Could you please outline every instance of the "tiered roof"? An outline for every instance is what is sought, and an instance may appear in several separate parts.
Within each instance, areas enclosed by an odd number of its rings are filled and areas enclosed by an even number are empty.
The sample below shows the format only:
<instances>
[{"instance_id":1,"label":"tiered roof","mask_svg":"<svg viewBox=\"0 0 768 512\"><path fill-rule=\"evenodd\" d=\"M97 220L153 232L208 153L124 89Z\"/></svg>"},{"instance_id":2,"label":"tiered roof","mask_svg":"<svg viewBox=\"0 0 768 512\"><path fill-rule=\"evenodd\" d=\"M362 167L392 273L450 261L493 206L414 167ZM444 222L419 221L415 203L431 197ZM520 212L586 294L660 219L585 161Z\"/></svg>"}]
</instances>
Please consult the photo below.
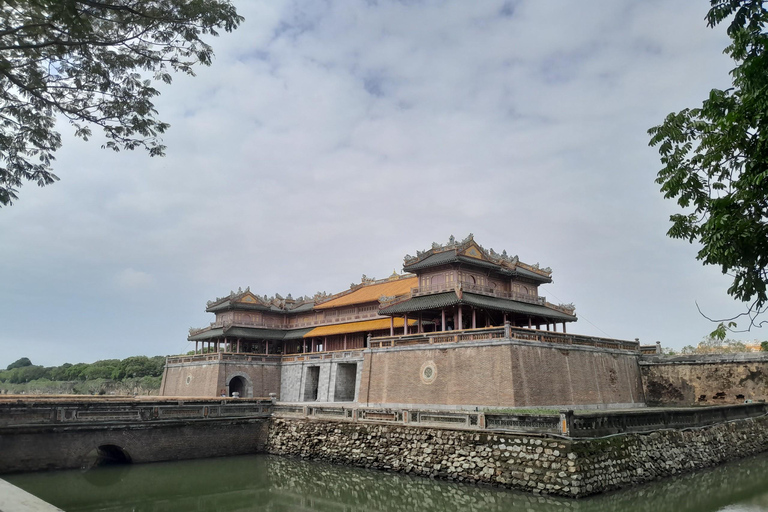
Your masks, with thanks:
<instances>
[{"instance_id":1,"label":"tiered roof","mask_svg":"<svg viewBox=\"0 0 768 512\"><path fill-rule=\"evenodd\" d=\"M540 268L538 264L532 265L521 262L517 255L510 258L504 250L500 255L492 249L487 250L475 241L471 232L465 239L459 242L452 235L449 239L448 243L444 245L433 243L431 249L424 251L418 251L416 256L406 255L404 259L404 270L408 272L415 272L442 265L456 263L464 263L488 269L507 277L522 277L543 283L552 282L550 268Z\"/></svg>"}]
</instances>

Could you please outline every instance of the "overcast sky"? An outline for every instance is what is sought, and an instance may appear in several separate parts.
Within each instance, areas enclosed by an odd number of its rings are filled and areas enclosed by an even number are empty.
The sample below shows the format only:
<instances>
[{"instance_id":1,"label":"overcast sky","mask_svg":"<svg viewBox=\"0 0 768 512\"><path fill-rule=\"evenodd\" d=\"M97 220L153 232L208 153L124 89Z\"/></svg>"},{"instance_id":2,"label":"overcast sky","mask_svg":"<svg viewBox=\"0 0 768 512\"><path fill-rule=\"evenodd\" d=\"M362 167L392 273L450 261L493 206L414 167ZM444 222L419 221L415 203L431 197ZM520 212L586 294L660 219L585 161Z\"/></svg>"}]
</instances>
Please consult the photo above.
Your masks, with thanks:
<instances>
[{"instance_id":1,"label":"overcast sky","mask_svg":"<svg viewBox=\"0 0 768 512\"><path fill-rule=\"evenodd\" d=\"M596 1L266 1L244 0L235 3L246 21L237 31L212 40L217 59L194 78L178 75L156 103L161 119L170 123L166 158L101 150L98 138L87 143L72 138L70 126L60 125L66 140L53 169L62 181L48 187L23 186L17 204L0 210L0 368L23 356L45 365L144 355L173 354L188 351L187 328L206 326L214 317L204 312L206 301L248 285L257 294L301 295L345 290L363 274L381 279L402 268L403 256L472 232L481 245L553 268L554 283L540 288L551 302L575 303L579 320L569 331L679 347L696 343L715 327L697 312L696 301L710 316L730 316L742 308L725 294L730 279L695 260L696 247L665 236L675 204L663 199L654 180L661 164L646 132L672 111L698 106L711 88L730 86L724 27L707 29L704 19L709 4L706 0ZM742 338L766 337L760 330Z\"/></svg>"}]
</instances>

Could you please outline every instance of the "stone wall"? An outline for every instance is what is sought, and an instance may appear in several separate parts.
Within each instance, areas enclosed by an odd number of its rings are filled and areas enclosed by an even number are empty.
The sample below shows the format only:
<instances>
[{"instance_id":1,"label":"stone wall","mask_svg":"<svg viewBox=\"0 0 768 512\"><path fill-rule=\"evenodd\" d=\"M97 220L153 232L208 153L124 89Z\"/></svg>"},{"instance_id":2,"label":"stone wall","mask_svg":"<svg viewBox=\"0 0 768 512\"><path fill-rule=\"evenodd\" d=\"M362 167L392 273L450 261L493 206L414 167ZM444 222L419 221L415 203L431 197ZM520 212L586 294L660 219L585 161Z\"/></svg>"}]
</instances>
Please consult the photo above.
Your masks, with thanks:
<instances>
[{"instance_id":1,"label":"stone wall","mask_svg":"<svg viewBox=\"0 0 768 512\"><path fill-rule=\"evenodd\" d=\"M361 360L345 359L341 361L326 360L283 363L281 374L281 388L280 401L285 402L321 402L354 401L358 391L363 365ZM317 376L317 398L313 400L305 400L305 394L307 390L307 382L309 378L310 368L316 368ZM339 370L339 365L355 365L354 374ZM351 393L352 399L348 399Z\"/></svg>"},{"instance_id":2,"label":"stone wall","mask_svg":"<svg viewBox=\"0 0 768 512\"><path fill-rule=\"evenodd\" d=\"M573 345L560 345L527 341L502 340L498 341L437 345L422 345L366 351L358 399L360 404L390 406L413 404L438 406L523 407L590 405L644 405L643 389L637 362L638 354L633 352Z\"/></svg>"},{"instance_id":3,"label":"stone wall","mask_svg":"<svg viewBox=\"0 0 768 512\"><path fill-rule=\"evenodd\" d=\"M768 399L768 354L760 353L743 353L739 354L718 354L679 356L642 356L639 362L648 405L702 405L743 403L747 400L757 401Z\"/></svg>"},{"instance_id":4,"label":"stone wall","mask_svg":"<svg viewBox=\"0 0 768 512\"><path fill-rule=\"evenodd\" d=\"M682 431L668 430L647 434L630 434L593 440L570 440L501 433L490 434L456 430L278 418L272 418L266 448L269 453L294 456L457 481L482 483L535 492L575 497L585 496L716 465L726 461L765 451L768 447L768 417L761 417Z\"/></svg>"}]
</instances>

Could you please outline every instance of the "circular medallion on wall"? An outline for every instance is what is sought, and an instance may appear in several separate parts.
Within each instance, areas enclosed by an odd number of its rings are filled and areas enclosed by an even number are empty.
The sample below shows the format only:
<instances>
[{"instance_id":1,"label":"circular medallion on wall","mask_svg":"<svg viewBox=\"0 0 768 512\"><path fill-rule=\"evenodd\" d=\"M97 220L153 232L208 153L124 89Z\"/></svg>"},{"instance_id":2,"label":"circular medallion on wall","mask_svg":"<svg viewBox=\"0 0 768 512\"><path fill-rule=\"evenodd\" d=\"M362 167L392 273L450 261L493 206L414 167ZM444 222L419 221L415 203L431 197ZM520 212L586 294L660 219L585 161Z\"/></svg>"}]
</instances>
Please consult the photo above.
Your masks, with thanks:
<instances>
[{"instance_id":1,"label":"circular medallion on wall","mask_svg":"<svg viewBox=\"0 0 768 512\"><path fill-rule=\"evenodd\" d=\"M421 371L420 376L423 383L427 384L431 384L435 381L437 374L437 369L435 363L432 361L426 361L421 367Z\"/></svg>"}]
</instances>

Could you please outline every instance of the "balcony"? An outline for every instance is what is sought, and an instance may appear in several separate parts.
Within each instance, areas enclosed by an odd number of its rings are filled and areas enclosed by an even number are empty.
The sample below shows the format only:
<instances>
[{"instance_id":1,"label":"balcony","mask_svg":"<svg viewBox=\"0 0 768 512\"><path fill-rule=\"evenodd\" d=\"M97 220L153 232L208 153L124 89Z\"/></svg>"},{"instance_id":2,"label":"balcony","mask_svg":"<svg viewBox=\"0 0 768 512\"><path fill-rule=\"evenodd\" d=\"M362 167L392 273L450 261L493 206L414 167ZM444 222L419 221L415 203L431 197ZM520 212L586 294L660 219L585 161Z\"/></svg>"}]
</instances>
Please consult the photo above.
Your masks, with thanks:
<instances>
[{"instance_id":1,"label":"balcony","mask_svg":"<svg viewBox=\"0 0 768 512\"><path fill-rule=\"evenodd\" d=\"M436 345L484 341L491 342L509 340L554 344L566 346L583 346L606 349L640 352L639 343L635 341L631 341L563 333L526 328L506 326L452 331L441 331L426 333L370 338L368 346L372 349L379 349L415 345Z\"/></svg>"},{"instance_id":2,"label":"balcony","mask_svg":"<svg viewBox=\"0 0 768 512\"><path fill-rule=\"evenodd\" d=\"M414 297L433 294L451 292L460 289L465 292L473 293L507 299L545 306L547 304L546 297L518 293L510 291L499 290L495 288L466 282L461 282L457 283L449 283L420 287L411 289L411 296Z\"/></svg>"}]
</instances>

